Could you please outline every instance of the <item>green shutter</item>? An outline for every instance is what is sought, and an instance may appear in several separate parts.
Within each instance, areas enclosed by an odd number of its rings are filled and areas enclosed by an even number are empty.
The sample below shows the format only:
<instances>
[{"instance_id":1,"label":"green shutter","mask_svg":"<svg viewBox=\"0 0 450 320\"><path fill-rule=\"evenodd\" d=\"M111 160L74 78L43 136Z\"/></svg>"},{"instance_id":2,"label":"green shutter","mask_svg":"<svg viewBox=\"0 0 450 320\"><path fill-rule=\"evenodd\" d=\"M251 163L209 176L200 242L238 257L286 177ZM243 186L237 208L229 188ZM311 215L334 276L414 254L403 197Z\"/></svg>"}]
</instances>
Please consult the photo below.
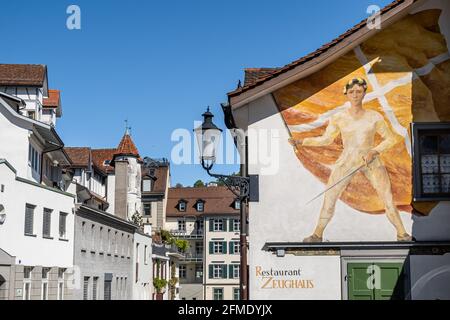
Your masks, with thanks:
<instances>
[{"instance_id":1,"label":"green shutter","mask_svg":"<svg viewBox=\"0 0 450 320\"><path fill-rule=\"evenodd\" d=\"M223 227L223 231L225 231L226 233L227 229L227 222L228 220L227 219L223 219L223 225L222 223Z\"/></svg>"},{"instance_id":2,"label":"green shutter","mask_svg":"<svg viewBox=\"0 0 450 320\"><path fill-rule=\"evenodd\" d=\"M213 219L209 219L209 231L214 231L214 221Z\"/></svg>"},{"instance_id":3,"label":"green shutter","mask_svg":"<svg viewBox=\"0 0 450 320\"><path fill-rule=\"evenodd\" d=\"M229 278L232 279L233 277L233 265L229 265Z\"/></svg>"},{"instance_id":4,"label":"green shutter","mask_svg":"<svg viewBox=\"0 0 450 320\"><path fill-rule=\"evenodd\" d=\"M229 244L229 252L230 254L234 254L234 241L230 241Z\"/></svg>"},{"instance_id":5,"label":"green shutter","mask_svg":"<svg viewBox=\"0 0 450 320\"><path fill-rule=\"evenodd\" d=\"M232 232L234 231L233 224L233 219L230 219L229 222L229 231Z\"/></svg>"},{"instance_id":6,"label":"green shutter","mask_svg":"<svg viewBox=\"0 0 450 320\"><path fill-rule=\"evenodd\" d=\"M212 279L213 277L213 265L209 265L209 279Z\"/></svg>"},{"instance_id":7,"label":"green shutter","mask_svg":"<svg viewBox=\"0 0 450 320\"><path fill-rule=\"evenodd\" d=\"M209 253L212 254L214 253L214 242L210 241L209 244Z\"/></svg>"},{"instance_id":8,"label":"green shutter","mask_svg":"<svg viewBox=\"0 0 450 320\"><path fill-rule=\"evenodd\" d=\"M227 253L227 243L228 242L224 241L222 243L222 253L225 254Z\"/></svg>"},{"instance_id":9,"label":"green shutter","mask_svg":"<svg viewBox=\"0 0 450 320\"><path fill-rule=\"evenodd\" d=\"M222 265L222 278L225 279L227 278L227 265L225 264L226 265Z\"/></svg>"}]
</instances>

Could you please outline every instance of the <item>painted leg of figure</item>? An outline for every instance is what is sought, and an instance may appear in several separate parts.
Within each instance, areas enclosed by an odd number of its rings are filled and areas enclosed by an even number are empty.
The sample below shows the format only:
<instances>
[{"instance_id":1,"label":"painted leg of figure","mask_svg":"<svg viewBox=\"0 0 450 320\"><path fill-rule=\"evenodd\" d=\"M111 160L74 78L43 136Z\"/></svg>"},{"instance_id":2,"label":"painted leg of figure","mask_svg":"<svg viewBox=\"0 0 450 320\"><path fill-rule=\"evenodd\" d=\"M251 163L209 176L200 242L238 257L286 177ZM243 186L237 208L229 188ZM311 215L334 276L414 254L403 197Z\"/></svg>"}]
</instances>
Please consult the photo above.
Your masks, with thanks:
<instances>
[{"instance_id":1,"label":"painted leg of figure","mask_svg":"<svg viewBox=\"0 0 450 320\"><path fill-rule=\"evenodd\" d=\"M324 200L321 210L318 222L314 232L312 235L304 239L304 242L323 242L323 234L326 227L331 220L334 214L336 203L342 193L350 182L352 177L349 177L325 193ZM327 187L331 186L344 177L352 170L346 166L344 167L336 167L331 174L328 182Z\"/></svg>"},{"instance_id":2,"label":"painted leg of figure","mask_svg":"<svg viewBox=\"0 0 450 320\"><path fill-rule=\"evenodd\" d=\"M385 168L380 159L375 159L374 161L364 173L371 183L376 190L378 195L384 203L385 207L386 214L388 219L393 225L396 229L397 233L397 241L411 241L412 237L407 233L405 229L399 213L394 203L393 198L391 185L390 181L389 176Z\"/></svg>"}]
</instances>

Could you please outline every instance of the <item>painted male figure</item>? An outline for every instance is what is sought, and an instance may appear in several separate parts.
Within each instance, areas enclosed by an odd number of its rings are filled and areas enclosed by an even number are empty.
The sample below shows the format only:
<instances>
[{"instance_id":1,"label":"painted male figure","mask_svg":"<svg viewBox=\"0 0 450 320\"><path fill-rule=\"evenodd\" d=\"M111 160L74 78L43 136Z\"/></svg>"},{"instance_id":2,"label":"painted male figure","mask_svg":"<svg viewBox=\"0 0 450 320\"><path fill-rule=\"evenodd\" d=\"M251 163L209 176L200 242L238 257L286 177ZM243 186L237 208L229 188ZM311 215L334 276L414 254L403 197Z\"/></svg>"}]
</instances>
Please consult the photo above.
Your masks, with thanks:
<instances>
[{"instance_id":1,"label":"painted male figure","mask_svg":"<svg viewBox=\"0 0 450 320\"><path fill-rule=\"evenodd\" d=\"M365 175L377 192L384 204L387 217L396 229L398 241L411 241L412 237L406 232L397 209L394 203L390 180L386 169L379 157L380 153L390 148L400 141L401 137L393 133L386 123L382 115L375 111L364 109L362 105L367 89L367 84L364 79L358 78L350 81L346 86L344 92L347 96L351 104L350 108L331 117L325 133L321 137L307 138L302 141L289 139L292 145L315 146L321 146L330 145L340 133L343 145L343 152L335 164L328 181L327 187L332 186L360 166L365 164L361 172ZM324 230L334 215L336 203L339 198L350 182L354 174L345 179L326 192L318 223L313 234L303 240L306 242L322 242ZM375 137L377 133L382 137L382 142L375 146Z\"/></svg>"}]
</instances>

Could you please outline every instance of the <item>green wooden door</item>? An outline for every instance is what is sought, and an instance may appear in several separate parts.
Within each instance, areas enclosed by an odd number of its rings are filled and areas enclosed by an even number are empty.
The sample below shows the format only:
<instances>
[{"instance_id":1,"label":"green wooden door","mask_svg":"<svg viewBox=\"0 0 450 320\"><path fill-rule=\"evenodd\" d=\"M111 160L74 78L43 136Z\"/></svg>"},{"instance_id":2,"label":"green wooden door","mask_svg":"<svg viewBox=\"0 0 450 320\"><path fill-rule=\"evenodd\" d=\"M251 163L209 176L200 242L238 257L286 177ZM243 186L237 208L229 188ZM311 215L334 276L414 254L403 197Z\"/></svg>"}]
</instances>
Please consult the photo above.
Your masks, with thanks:
<instances>
[{"instance_id":1,"label":"green wooden door","mask_svg":"<svg viewBox=\"0 0 450 320\"><path fill-rule=\"evenodd\" d=\"M403 263L348 263L347 268L348 300L379 300L404 299L404 286Z\"/></svg>"}]
</instances>

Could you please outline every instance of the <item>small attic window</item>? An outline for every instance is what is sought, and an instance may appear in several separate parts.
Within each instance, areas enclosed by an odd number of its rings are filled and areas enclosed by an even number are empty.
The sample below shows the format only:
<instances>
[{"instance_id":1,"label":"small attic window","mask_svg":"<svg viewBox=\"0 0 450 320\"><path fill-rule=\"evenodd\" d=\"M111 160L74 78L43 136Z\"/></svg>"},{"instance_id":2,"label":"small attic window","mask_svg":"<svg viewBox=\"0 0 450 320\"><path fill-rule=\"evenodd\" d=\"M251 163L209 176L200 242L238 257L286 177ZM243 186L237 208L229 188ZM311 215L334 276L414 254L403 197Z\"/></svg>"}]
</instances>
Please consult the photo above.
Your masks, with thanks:
<instances>
[{"instance_id":1,"label":"small attic window","mask_svg":"<svg viewBox=\"0 0 450 320\"><path fill-rule=\"evenodd\" d=\"M196 204L196 210L199 212L203 212L204 210L204 201L202 200L198 200Z\"/></svg>"},{"instance_id":2,"label":"small attic window","mask_svg":"<svg viewBox=\"0 0 450 320\"><path fill-rule=\"evenodd\" d=\"M109 166L111 162L111 160L105 160L103 164L105 166Z\"/></svg>"},{"instance_id":3,"label":"small attic window","mask_svg":"<svg viewBox=\"0 0 450 320\"><path fill-rule=\"evenodd\" d=\"M186 210L186 202L184 201L180 201L178 204L178 210L182 212L185 212Z\"/></svg>"},{"instance_id":4,"label":"small attic window","mask_svg":"<svg viewBox=\"0 0 450 320\"><path fill-rule=\"evenodd\" d=\"M235 210L240 210L241 203L239 199L236 199L234 203L234 206Z\"/></svg>"}]
</instances>

